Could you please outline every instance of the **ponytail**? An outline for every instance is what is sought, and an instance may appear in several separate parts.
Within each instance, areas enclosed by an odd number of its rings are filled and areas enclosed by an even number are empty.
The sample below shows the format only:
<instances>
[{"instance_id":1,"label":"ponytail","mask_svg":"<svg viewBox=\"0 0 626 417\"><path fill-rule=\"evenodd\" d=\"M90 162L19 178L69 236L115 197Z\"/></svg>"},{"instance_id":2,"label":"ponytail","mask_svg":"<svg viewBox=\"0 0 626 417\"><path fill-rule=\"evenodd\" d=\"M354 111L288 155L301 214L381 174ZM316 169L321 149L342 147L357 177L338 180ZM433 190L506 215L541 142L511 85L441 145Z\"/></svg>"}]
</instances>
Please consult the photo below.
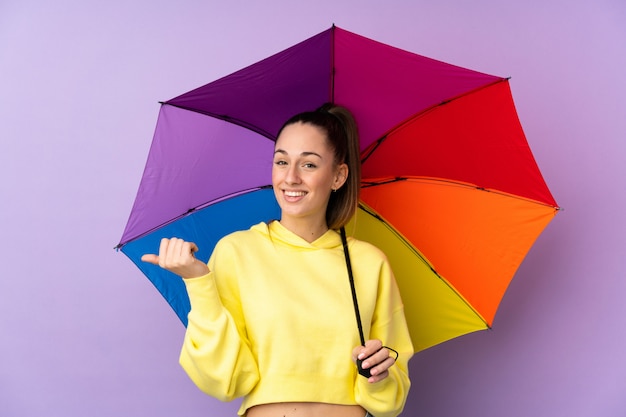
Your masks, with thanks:
<instances>
[{"instance_id":1,"label":"ponytail","mask_svg":"<svg viewBox=\"0 0 626 417\"><path fill-rule=\"evenodd\" d=\"M348 176L343 186L338 190L332 194L326 214L327 225L331 229L337 230L346 225L355 214L360 196L361 176L360 148L358 130L356 122L350 111L344 107L338 106L332 106L327 111L340 120L345 132L346 153L338 163L346 163L348 167Z\"/></svg>"}]
</instances>

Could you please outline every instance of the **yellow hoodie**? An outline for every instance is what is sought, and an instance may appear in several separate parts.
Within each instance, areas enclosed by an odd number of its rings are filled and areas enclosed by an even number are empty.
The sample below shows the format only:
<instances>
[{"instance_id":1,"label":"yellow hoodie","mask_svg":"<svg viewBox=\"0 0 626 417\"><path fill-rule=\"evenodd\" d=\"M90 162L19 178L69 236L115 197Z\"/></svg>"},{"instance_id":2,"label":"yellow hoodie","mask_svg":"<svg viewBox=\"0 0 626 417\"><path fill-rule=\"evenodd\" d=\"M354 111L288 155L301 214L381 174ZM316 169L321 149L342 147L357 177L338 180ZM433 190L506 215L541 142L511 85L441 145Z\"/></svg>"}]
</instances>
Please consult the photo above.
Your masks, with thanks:
<instances>
[{"instance_id":1,"label":"yellow hoodie","mask_svg":"<svg viewBox=\"0 0 626 417\"><path fill-rule=\"evenodd\" d=\"M243 416L248 408L260 404L283 402L318 402L347 405L360 405L376 417L395 417L403 410L410 386L407 367L413 350L404 315L403 305L391 270L384 254L368 243L349 238L348 242L365 339L380 339L383 343L399 352L399 359L389 370L389 378L370 385L365 377L359 375L351 356L353 348L360 344L350 287L340 235L335 231L329 231L310 244L275 221L269 224L261 223L248 230L234 233L225 237L217 244L208 264L211 272L206 276L185 280L191 306L180 362L194 383L204 392L223 401L244 397L239 413Z\"/></svg>"}]
</instances>

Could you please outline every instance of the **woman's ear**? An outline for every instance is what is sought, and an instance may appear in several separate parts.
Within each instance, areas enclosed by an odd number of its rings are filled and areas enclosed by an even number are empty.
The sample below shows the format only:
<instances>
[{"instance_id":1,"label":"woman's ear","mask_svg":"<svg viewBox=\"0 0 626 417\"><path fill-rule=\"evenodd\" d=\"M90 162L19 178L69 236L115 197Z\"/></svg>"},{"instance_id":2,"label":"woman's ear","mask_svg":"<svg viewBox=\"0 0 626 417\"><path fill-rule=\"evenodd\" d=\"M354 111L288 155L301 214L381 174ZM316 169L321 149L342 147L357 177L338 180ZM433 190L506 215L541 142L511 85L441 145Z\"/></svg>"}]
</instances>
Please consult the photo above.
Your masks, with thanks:
<instances>
[{"instance_id":1,"label":"woman's ear","mask_svg":"<svg viewBox=\"0 0 626 417\"><path fill-rule=\"evenodd\" d=\"M336 190L342 187L346 181L347 179L349 170L347 164L343 163L338 166L338 167L332 189Z\"/></svg>"}]
</instances>

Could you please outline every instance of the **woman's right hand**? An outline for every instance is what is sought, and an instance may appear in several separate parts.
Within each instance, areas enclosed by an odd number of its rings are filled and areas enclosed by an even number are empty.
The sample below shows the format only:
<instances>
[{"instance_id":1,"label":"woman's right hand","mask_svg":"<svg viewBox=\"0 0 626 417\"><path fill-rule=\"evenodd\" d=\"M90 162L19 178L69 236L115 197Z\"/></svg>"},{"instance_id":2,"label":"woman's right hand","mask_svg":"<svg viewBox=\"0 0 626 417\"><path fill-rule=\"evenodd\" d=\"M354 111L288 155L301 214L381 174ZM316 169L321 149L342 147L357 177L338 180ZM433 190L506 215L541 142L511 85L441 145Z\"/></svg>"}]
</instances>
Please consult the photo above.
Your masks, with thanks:
<instances>
[{"instance_id":1,"label":"woman's right hand","mask_svg":"<svg viewBox=\"0 0 626 417\"><path fill-rule=\"evenodd\" d=\"M161 240L158 255L154 254L146 254L141 257L142 261L159 266L184 278L194 278L206 275L209 271L207 264L197 259L193 254L198 251L198 247L192 242L187 242L181 239L175 238L167 239L165 238Z\"/></svg>"}]
</instances>

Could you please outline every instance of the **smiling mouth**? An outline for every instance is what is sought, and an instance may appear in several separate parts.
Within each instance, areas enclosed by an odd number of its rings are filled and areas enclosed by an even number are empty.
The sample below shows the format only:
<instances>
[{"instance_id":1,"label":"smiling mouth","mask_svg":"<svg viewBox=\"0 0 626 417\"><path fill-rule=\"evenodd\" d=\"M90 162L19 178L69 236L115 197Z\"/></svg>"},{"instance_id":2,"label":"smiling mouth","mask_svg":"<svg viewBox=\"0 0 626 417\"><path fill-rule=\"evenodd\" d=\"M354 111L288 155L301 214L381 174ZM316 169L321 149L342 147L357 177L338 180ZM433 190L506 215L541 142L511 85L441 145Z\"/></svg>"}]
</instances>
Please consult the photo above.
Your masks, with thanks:
<instances>
[{"instance_id":1,"label":"smiling mouth","mask_svg":"<svg viewBox=\"0 0 626 417\"><path fill-rule=\"evenodd\" d=\"M289 191L285 190L284 192L285 196L290 197L299 197L303 196L307 194L305 191Z\"/></svg>"}]
</instances>

